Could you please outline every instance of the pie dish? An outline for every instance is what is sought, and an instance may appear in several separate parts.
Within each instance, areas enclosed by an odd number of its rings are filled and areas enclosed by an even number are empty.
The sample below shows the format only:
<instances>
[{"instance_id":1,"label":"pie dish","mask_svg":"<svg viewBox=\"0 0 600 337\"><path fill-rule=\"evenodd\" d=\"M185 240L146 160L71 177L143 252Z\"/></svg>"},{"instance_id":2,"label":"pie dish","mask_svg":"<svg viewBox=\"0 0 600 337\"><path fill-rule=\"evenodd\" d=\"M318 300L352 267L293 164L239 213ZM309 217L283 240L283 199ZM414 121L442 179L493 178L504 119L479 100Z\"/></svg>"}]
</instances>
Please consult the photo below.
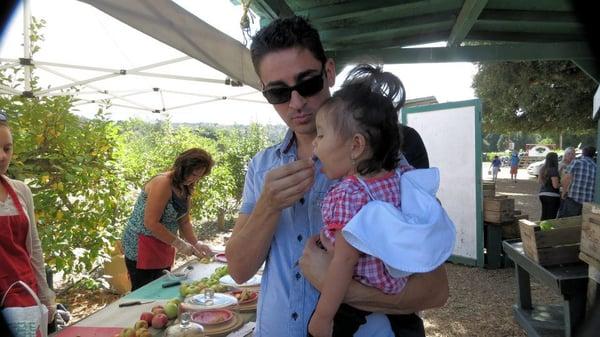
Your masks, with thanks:
<instances>
[{"instance_id":1,"label":"pie dish","mask_svg":"<svg viewBox=\"0 0 600 337\"><path fill-rule=\"evenodd\" d=\"M221 324L230 321L233 317L233 312L229 310L223 309L213 309L209 310L199 311L192 314L192 321L200 324L205 326Z\"/></svg>"}]
</instances>

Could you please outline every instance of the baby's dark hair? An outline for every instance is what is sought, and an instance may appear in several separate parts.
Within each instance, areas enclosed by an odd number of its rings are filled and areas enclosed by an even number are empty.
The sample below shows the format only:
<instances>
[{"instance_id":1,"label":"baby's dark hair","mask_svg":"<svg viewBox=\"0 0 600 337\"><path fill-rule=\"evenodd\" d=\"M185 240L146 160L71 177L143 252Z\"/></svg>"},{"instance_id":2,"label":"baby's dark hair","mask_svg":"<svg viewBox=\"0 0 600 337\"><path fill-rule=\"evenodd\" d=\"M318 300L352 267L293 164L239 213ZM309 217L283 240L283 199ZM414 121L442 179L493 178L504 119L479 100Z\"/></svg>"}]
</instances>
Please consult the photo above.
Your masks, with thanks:
<instances>
[{"instance_id":1,"label":"baby's dark hair","mask_svg":"<svg viewBox=\"0 0 600 337\"><path fill-rule=\"evenodd\" d=\"M384 72L380 66L361 64L352 69L342 85L322 107L319 111L326 111L326 117L332 124L341 137L347 138L358 132L363 135L372 153L370 157L361 161L357 165L357 173L364 175L382 170L394 170L398 165L402 142L398 114L405 101L405 89L399 78L388 72Z\"/></svg>"}]
</instances>

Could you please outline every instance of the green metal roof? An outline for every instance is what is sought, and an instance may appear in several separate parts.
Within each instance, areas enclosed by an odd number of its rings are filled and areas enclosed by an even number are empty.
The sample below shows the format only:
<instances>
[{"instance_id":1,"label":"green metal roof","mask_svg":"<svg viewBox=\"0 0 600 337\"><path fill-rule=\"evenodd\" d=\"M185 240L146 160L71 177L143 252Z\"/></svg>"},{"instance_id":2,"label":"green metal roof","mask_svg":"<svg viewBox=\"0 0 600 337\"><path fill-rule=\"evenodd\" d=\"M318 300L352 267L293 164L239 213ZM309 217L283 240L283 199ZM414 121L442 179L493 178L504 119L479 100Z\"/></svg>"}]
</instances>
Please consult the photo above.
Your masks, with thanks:
<instances>
[{"instance_id":1,"label":"green metal roof","mask_svg":"<svg viewBox=\"0 0 600 337\"><path fill-rule=\"evenodd\" d=\"M319 31L327 53L339 64L351 63L366 58L386 63L458 62L526 60L572 60L598 82L600 73L589 45L584 27L570 0L402 0L251 0L251 7L261 18L261 24L265 25L276 17L283 17L295 14L307 17ZM403 48L408 46L421 45L446 40L446 46L439 48Z\"/></svg>"}]
</instances>

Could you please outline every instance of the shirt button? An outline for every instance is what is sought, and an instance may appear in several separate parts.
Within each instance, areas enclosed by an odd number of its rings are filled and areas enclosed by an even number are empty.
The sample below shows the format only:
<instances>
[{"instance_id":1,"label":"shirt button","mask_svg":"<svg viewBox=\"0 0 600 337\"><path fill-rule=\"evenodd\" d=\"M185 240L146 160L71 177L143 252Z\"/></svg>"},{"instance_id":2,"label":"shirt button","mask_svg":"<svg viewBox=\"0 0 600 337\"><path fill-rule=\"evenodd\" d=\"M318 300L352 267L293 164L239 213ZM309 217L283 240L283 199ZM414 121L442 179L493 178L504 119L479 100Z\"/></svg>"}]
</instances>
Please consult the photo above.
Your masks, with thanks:
<instances>
[{"instance_id":1,"label":"shirt button","mask_svg":"<svg viewBox=\"0 0 600 337\"><path fill-rule=\"evenodd\" d=\"M299 200L302 205L304 204L305 200L303 197Z\"/></svg>"},{"instance_id":2,"label":"shirt button","mask_svg":"<svg viewBox=\"0 0 600 337\"><path fill-rule=\"evenodd\" d=\"M297 320L298 316L298 315L295 311L291 316L291 317L293 320Z\"/></svg>"},{"instance_id":3,"label":"shirt button","mask_svg":"<svg viewBox=\"0 0 600 337\"><path fill-rule=\"evenodd\" d=\"M298 241L301 242L303 238L302 235L298 235L297 238Z\"/></svg>"},{"instance_id":4,"label":"shirt button","mask_svg":"<svg viewBox=\"0 0 600 337\"><path fill-rule=\"evenodd\" d=\"M295 276L298 281L301 277L301 275L298 271Z\"/></svg>"}]
</instances>

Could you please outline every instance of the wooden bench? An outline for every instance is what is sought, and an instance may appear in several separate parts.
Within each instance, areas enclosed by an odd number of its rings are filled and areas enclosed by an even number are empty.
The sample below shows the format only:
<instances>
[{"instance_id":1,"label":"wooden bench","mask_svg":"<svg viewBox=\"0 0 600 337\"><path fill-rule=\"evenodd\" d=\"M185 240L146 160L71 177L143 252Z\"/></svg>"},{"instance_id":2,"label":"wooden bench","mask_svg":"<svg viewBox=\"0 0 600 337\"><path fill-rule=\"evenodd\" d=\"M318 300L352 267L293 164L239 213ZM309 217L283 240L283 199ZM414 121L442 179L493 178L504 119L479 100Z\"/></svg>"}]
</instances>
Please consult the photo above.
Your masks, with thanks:
<instances>
[{"instance_id":1,"label":"wooden bench","mask_svg":"<svg viewBox=\"0 0 600 337\"><path fill-rule=\"evenodd\" d=\"M517 304L513 305L513 310L515 318L520 325L527 333L528 337L545 336L562 336L571 337L576 335L577 329L581 327L585 316L588 275L587 265L583 264L559 265L543 267L524 254L522 241L516 240L505 240L503 244L504 251L513 261L515 265L517 288ZM531 288L530 279L531 275L541 283L554 291L562 297L563 301L562 305L533 305L531 298Z\"/></svg>"}]
</instances>

